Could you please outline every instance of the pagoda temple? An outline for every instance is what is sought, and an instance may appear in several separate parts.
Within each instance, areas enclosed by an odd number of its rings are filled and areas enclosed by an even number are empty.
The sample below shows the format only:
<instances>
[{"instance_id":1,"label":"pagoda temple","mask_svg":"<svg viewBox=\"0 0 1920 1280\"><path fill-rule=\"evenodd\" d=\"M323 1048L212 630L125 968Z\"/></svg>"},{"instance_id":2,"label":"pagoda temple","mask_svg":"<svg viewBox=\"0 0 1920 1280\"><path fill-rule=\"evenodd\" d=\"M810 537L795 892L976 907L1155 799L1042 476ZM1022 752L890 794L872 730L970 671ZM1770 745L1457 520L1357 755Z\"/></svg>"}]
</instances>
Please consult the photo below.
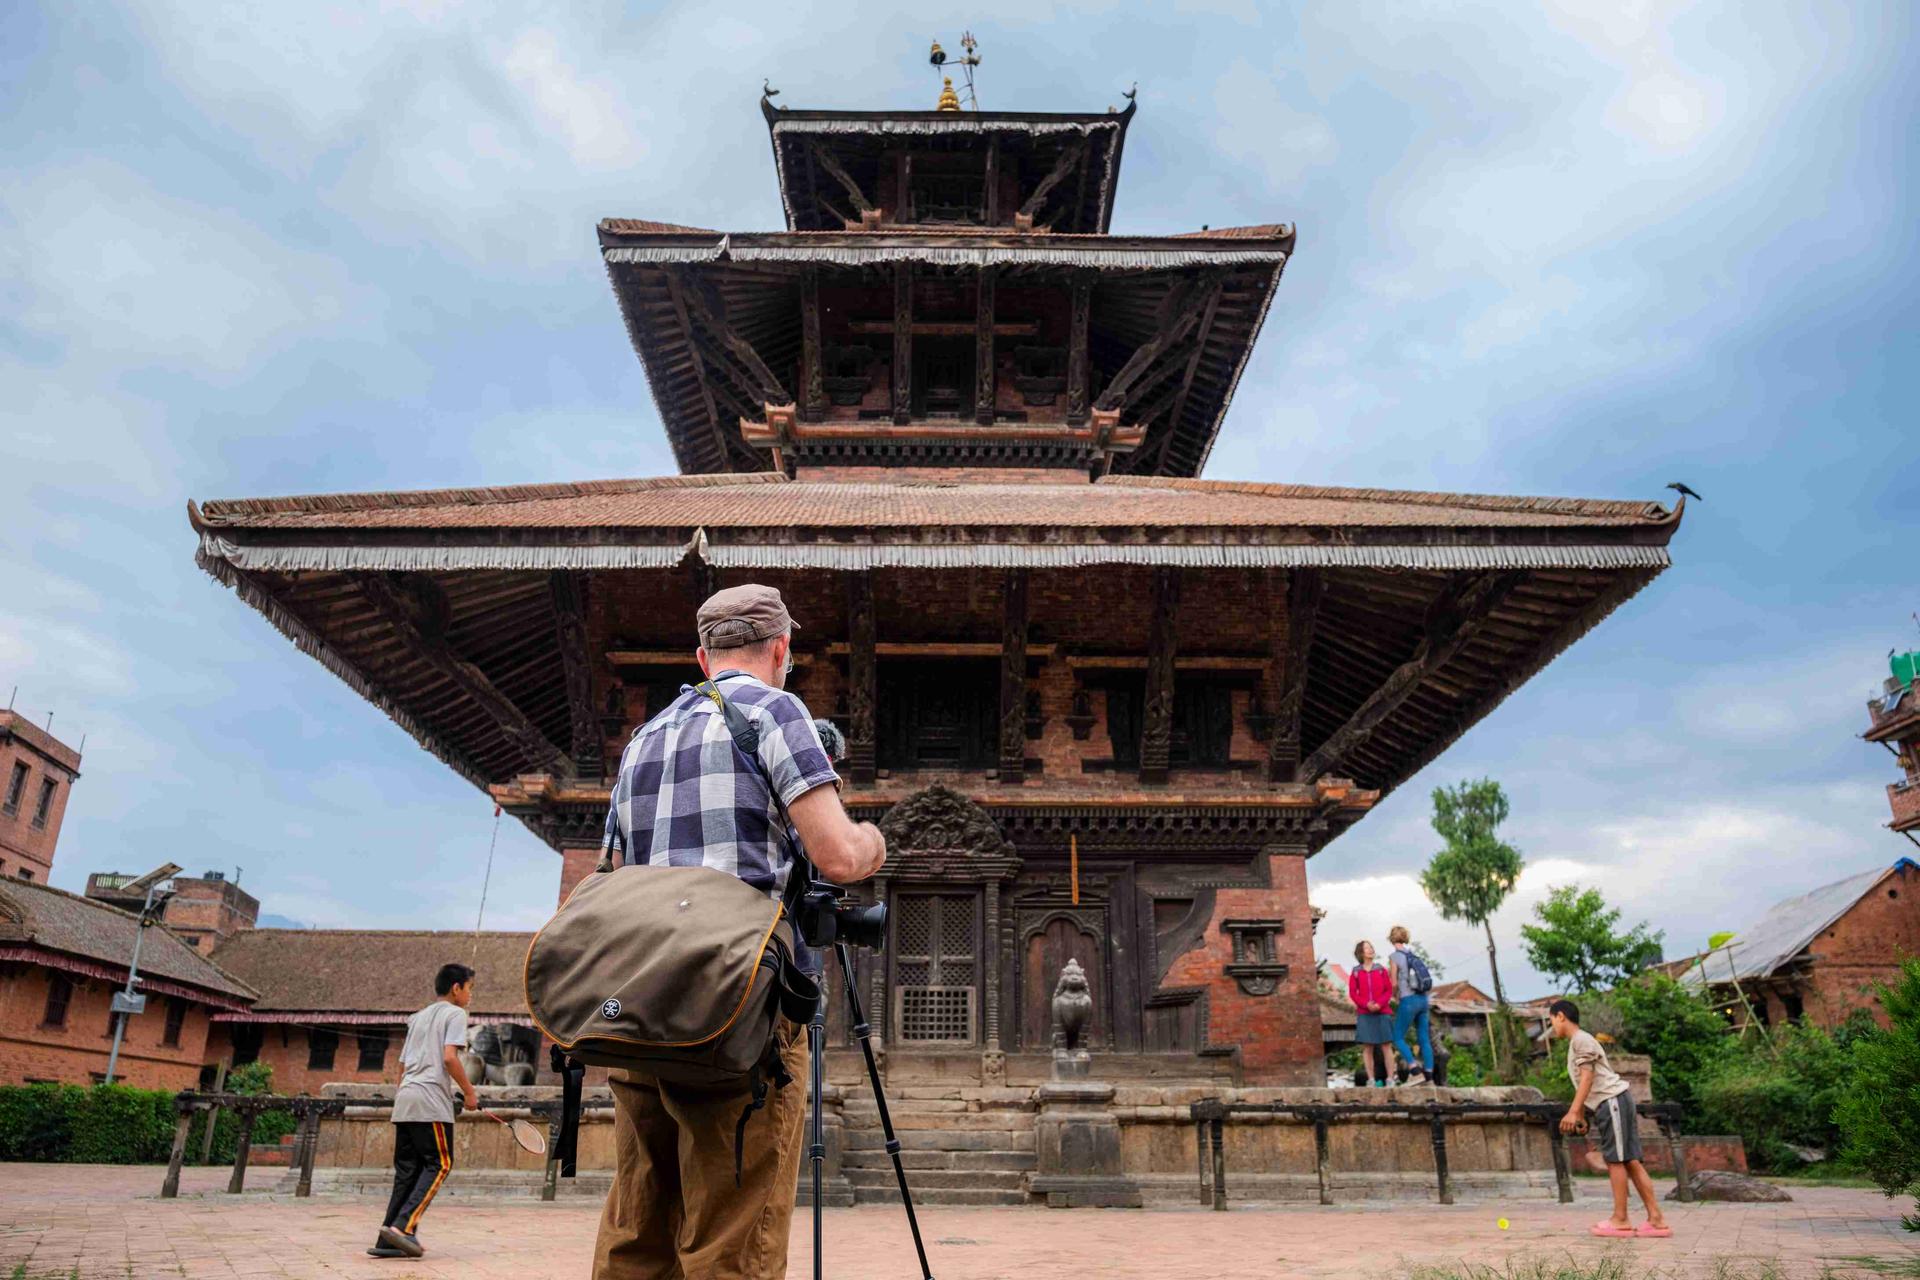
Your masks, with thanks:
<instances>
[{"instance_id":1,"label":"pagoda temple","mask_svg":"<svg viewBox=\"0 0 1920 1280\"><path fill-rule=\"evenodd\" d=\"M1050 1045L1052 988L1066 960L1078 960L1094 991L1092 1046L1119 1072L1306 1085L1325 1080L1305 862L1664 568L1680 514L1655 503L1343 489L1200 478L1297 241L1287 222L1147 237L1109 231L1133 109L1082 114L963 111L947 96L936 111L787 110L762 100L786 228L752 233L610 217L597 230L615 302L647 377L680 475L476 489L212 501L189 507L202 567L555 849L562 895L595 861L613 769L627 736L694 677L695 608L715 588L753 580L780 588L799 624L792 690L847 731L846 805L886 830L891 857L866 892L890 903L890 939L859 971L893 1071L916 1059L991 1082Z\"/></svg>"}]
</instances>

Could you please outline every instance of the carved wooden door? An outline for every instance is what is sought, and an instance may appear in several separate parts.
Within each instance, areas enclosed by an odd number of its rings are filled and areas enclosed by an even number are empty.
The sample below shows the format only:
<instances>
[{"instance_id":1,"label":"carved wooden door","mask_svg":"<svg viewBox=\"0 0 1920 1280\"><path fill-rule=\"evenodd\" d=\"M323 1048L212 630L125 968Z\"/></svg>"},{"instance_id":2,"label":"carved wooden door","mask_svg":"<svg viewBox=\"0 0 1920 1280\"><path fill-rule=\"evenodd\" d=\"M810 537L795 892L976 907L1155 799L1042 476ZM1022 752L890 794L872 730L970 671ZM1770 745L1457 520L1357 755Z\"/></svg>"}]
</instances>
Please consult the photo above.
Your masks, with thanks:
<instances>
[{"instance_id":1,"label":"carved wooden door","mask_svg":"<svg viewBox=\"0 0 1920 1280\"><path fill-rule=\"evenodd\" d=\"M1085 1044L1090 1048L1111 1045L1109 1003L1101 943L1089 927L1069 916L1056 916L1038 931L1028 935L1022 961L1021 996L1021 1047L1030 1052L1045 1051L1051 1047L1052 997L1062 969L1069 959L1078 961L1086 975L1095 1004Z\"/></svg>"}]
</instances>

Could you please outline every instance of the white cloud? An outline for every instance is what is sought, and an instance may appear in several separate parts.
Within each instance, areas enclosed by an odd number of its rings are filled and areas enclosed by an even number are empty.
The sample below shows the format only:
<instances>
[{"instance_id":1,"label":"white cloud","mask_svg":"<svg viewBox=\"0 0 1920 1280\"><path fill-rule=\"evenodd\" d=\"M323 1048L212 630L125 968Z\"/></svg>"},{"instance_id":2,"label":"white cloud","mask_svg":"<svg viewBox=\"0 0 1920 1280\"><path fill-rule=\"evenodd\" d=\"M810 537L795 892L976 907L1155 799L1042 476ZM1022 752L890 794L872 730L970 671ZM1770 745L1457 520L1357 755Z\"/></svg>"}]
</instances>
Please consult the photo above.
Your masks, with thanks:
<instances>
[{"instance_id":1,"label":"white cloud","mask_svg":"<svg viewBox=\"0 0 1920 1280\"><path fill-rule=\"evenodd\" d=\"M259 361L342 319L349 307L364 309L367 302L333 260L300 251L226 211L168 196L133 171L97 160L35 173L0 189L0 211L14 227L3 251L6 272L22 295L13 321L73 357L89 357L112 370L164 366L228 381L243 374Z\"/></svg>"},{"instance_id":2,"label":"white cloud","mask_svg":"<svg viewBox=\"0 0 1920 1280\"><path fill-rule=\"evenodd\" d=\"M545 124L564 140L569 156L585 167L600 169L631 165L643 155L644 145L634 126L634 110L606 81L586 74L566 58L553 31L531 30L521 33L499 60L510 81L522 90Z\"/></svg>"},{"instance_id":3,"label":"white cloud","mask_svg":"<svg viewBox=\"0 0 1920 1280\"><path fill-rule=\"evenodd\" d=\"M1262 72L1244 58L1236 58L1214 84L1215 124L1212 140L1216 149L1229 160L1252 169L1271 188L1285 188L1311 169L1334 162L1340 150L1335 133L1326 118L1300 109L1301 93L1270 72Z\"/></svg>"}]
</instances>

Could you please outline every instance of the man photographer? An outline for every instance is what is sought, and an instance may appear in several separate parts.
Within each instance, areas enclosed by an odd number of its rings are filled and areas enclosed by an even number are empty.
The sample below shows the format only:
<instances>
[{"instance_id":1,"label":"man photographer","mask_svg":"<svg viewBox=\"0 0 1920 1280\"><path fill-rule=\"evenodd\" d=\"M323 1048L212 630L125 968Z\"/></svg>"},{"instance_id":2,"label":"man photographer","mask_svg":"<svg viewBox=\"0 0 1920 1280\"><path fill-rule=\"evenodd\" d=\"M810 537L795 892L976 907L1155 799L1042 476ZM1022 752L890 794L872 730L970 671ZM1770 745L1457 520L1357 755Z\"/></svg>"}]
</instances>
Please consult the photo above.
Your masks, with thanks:
<instances>
[{"instance_id":1,"label":"man photographer","mask_svg":"<svg viewBox=\"0 0 1920 1280\"><path fill-rule=\"evenodd\" d=\"M697 611L698 663L711 682L760 731L756 763L741 755L714 700L690 687L636 732L623 753L608 817L606 847L625 849L628 863L719 868L778 898L793 871L795 831L819 876L841 885L875 875L885 861L885 839L871 823L853 823L838 800L838 777L806 706L783 688L791 667L791 618L777 589L747 584L715 593ZM737 1186L735 1124L742 1110L743 1092L668 1083L641 1072L613 1071L610 1080L615 1106L615 1174L598 1233L594 1270L596 1280L762 1280L783 1276L802 1145L800 1133L806 1101L800 1088L779 1088L747 1125ZM787 1022L778 1030L790 1075L805 1077L807 1048L803 1026ZM782 821L769 779L791 819L793 831Z\"/></svg>"}]
</instances>

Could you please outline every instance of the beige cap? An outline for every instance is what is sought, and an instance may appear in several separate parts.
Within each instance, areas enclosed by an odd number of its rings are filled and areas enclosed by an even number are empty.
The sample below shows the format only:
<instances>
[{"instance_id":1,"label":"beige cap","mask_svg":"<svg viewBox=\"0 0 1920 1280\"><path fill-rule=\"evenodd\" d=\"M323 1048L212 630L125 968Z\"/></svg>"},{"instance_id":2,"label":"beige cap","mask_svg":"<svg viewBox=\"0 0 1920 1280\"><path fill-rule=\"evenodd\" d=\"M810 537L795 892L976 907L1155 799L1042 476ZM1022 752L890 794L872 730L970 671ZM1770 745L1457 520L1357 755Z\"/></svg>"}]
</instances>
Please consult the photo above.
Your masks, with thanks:
<instances>
[{"instance_id":1,"label":"beige cap","mask_svg":"<svg viewBox=\"0 0 1920 1280\"><path fill-rule=\"evenodd\" d=\"M730 649L780 636L797 626L792 620L777 589L757 584L744 584L716 592L703 603L697 614L697 629L701 645L709 651Z\"/></svg>"}]
</instances>

